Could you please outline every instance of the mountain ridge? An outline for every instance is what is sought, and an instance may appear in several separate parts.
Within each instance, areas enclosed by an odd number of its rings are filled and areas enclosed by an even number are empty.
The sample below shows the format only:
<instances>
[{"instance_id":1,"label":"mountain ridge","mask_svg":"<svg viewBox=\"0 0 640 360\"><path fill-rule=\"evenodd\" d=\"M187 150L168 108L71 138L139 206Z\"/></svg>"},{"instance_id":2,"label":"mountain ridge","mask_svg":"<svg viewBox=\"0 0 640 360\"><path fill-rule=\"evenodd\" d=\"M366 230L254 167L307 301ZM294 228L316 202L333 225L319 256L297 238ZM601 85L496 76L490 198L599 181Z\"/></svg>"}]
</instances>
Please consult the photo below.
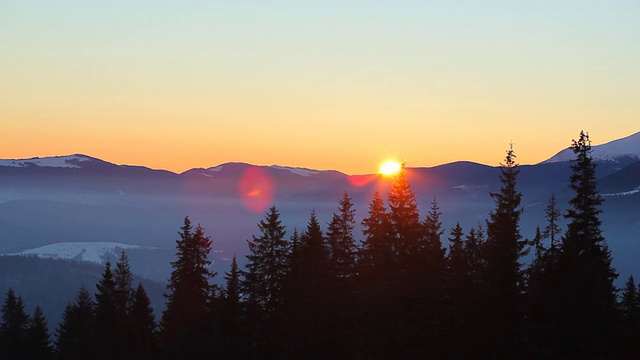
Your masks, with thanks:
<instances>
[{"instance_id":1,"label":"mountain ridge","mask_svg":"<svg viewBox=\"0 0 640 360\"><path fill-rule=\"evenodd\" d=\"M226 167L245 167L249 166L258 168L288 171L301 176L311 176L321 173L336 173L347 176L365 176L374 174L347 174L336 170L328 169L320 170L307 167L290 166L277 164L267 165L259 165L243 162L227 162L212 166L191 168L179 173L164 169L155 169L140 165L118 164L112 163L102 159L81 153L74 154L37 157L18 159L0 159L0 167L28 168L37 167L70 168L81 169L90 162L96 162L102 165L124 168L133 168L170 173L176 175L182 175L197 171L219 172ZM626 165L640 160L640 131L633 134L598 145L592 145L592 153L595 160L600 161L608 161ZM535 164L524 164L522 166L546 164L571 161L574 157L570 147L566 147L548 159ZM462 160L431 166L415 166L410 168L425 169L430 169L459 163L474 164L491 167L495 166L471 161Z\"/></svg>"},{"instance_id":2,"label":"mountain ridge","mask_svg":"<svg viewBox=\"0 0 640 360\"><path fill-rule=\"evenodd\" d=\"M595 160L602 161L608 161L625 164L629 164L640 159L640 132L637 132L628 136L610 141L606 143L592 146L592 155ZM574 155L570 147L568 147L560 151L550 158L538 164L571 161Z\"/></svg>"}]
</instances>

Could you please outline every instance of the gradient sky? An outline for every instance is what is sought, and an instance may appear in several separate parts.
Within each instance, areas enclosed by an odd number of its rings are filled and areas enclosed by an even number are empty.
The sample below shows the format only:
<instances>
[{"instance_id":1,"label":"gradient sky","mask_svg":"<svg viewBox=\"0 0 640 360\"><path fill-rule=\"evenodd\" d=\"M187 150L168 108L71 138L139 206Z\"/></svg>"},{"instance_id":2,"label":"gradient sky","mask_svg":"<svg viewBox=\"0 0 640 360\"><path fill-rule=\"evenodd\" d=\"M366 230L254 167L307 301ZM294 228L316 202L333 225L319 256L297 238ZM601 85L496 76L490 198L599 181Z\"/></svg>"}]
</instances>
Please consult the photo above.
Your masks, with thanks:
<instances>
[{"instance_id":1,"label":"gradient sky","mask_svg":"<svg viewBox=\"0 0 640 360\"><path fill-rule=\"evenodd\" d=\"M387 157L406 161L409 166L431 166L458 160L469 160L494 165L499 163L513 140L520 164L540 162L569 145L582 129L590 132L594 145L640 132L640 1L390 1L360 0L291 1L245 0L221 1L58 1L0 0L0 159L83 153L116 163L134 164L177 171L234 161L339 170L350 174L373 173Z\"/></svg>"}]
</instances>

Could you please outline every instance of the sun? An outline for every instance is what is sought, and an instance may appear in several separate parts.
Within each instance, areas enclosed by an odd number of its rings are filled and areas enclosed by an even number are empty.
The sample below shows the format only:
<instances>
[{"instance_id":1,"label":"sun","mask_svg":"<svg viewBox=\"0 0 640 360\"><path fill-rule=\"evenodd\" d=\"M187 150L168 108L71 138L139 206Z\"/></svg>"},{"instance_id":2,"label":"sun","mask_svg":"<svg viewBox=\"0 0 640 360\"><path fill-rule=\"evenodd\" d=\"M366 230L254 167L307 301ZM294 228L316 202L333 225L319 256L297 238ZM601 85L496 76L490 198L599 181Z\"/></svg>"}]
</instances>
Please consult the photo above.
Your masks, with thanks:
<instances>
[{"instance_id":1,"label":"sun","mask_svg":"<svg viewBox=\"0 0 640 360\"><path fill-rule=\"evenodd\" d=\"M390 160L381 164L379 172L383 175L389 176L397 174L401 169L401 164L396 161Z\"/></svg>"}]
</instances>

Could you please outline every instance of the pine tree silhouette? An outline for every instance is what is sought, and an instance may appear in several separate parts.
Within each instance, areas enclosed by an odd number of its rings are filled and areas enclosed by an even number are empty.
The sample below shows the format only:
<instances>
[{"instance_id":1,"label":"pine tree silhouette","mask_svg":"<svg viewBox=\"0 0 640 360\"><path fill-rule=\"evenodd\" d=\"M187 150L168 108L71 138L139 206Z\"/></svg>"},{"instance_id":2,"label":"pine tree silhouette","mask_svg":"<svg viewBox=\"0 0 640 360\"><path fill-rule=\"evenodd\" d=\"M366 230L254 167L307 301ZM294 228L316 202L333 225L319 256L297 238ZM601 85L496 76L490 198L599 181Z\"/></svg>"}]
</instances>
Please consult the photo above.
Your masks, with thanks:
<instances>
[{"instance_id":1,"label":"pine tree silhouette","mask_svg":"<svg viewBox=\"0 0 640 360\"><path fill-rule=\"evenodd\" d=\"M79 360L88 359L94 357L97 349L95 325L95 304L89 291L83 286L81 286L73 303L68 304L63 314L63 320L60 324L57 330L56 348L57 348L58 357L62 359Z\"/></svg>"},{"instance_id":2,"label":"pine tree silhouette","mask_svg":"<svg viewBox=\"0 0 640 360\"><path fill-rule=\"evenodd\" d=\"M353 233L355 225L355 209L351 197L345 192L339 203L338 214L334 213L327 227L327 239L329 246L329 267L330 279L327 299L331 313L329 317L332 322L331 327L335 329L334 353L339 353L346 357L351 351L351 342L346 338L353 335L355 318L355 298L356 294L355 287L357 279L356 259L357 249Z\"/></svg>"},{"instance_id":3,"label":"pine tree silhouette","mask_svg":"<svg viewBox=\"0 0 640 360\"><path fill-rule=\"evenodd\" d=\"M282 226L278 210L274 206L269 209L264 220L259 221L260 236L253 236L252 240L248 241L249 249L248 262L246 266L245 280L242 284L249 302L256 305L267 319L281 306L282 298L282 290L288 269L288 259L289 245L285 238L286 232L285 227Z\"/></svg>"},{"instance_id":4,"label":"pine tree silhouette","mask_svg":"<svg viewBox=\"0 0 640 360\"><path fill-rule=\"evenodd\" d=\"M130 338L128 342L129 346L129 351L125 356L131 359L157 359L158 347L156 329L157 327L152 306L145 289L140 282L133 294L133 297L128 314L128 325L131 329L127 333Z\"/></svg>"},{"instance_id":5,"label":"pine tree silhouette","mask_svg":"<svg viewBox=\"0 0 640 360\"><path fill-rule=\"evenodd\" d=\"M2 309L2 322L0 325L0 353L10 359L18 359L27 357L27 334L29 322L29 316L25 313L23 300L20 296L16 296L13 288L9 288Z\"/></svg>"},{"instance_id":6,"label":"pine tree silhouette","mask_svg":"<svg viewBox=\"0 0 640 360\"><path fill-rule=\"evenodd\" d=\"M128 257L124 249L123 249L117 262L113 273L114 289L113 297L114 305L114 309L113 324L114 328L113 337L113 342L118 344L118 356L132 352L133 342L135 341L134 336L130 333L131 327L129 316L132 304L134 292L132 285L133 281L133 275L131 272Z\"/></svg>"},{"instance_id":7,"label":"pine tree silhouette","mask_svg":"<svg viewBox=\"0 0 640 360\"><path fill-rule=\"evenodd\" d=\"M108 260L105 264L105 269L100 280L96 285L97 291L95 295L96 299L95 315L96 337L98 347L95 357L102 359L110 359L114 357L121 357L120 351L123 344L119 342L120 338L119 333L122 329L117 322L116 301L116 286L111 269L111 264Z\"/></svg>"},{"instance_id":8,"label":"pine tree silhouette","mask_svg":"<svg viewBox=\"0 0 640 360\"><path fill-rule=\"evenodd\" d=\"M161 328L163 343L166 348L166 356L170 357L181 356L198 358L210 352L206 345L206 333L205 329L208 325L209 315L209 303L212 291L209 281L215 274L208 269L211 263L208 257L211 250L212 241L204 232L203 228L199 224L194 230L188 217L184 217L184 224L181 228L180 239L176 241L177 249L177 259L171 263L173 270L167 286L169 292L164 294L167 300L166 308L162 315Z\"/></svg>"},{"instance_id":9,"label":"pine tree silhouette","mask_svg":"<svg viewBox=\"0 0 640 360\"><path fill-rule=\"evenodd\" d=\"M566 232L562 239L561 252L558 261L555 277L559 279L557 303L559 314L556 318L560 340L560 353L565 357L588 359L601 359L611 355L613 348L613 341L616 337L615 330L616 298L613 282L617 275L611 264L611 255L601 231L600 206L603 200L597 191L595 167L591 154L589 135L581 131L579 139L573 141L572 148L576 158L572 166L572 173L570 177L570 187L575 193L565 217L569 221Z\"/></svg>"},{"instance_id":10,"label":"pine tree silhouette","mask_svg":"<svg viewBox=\"0 0 640 360\"><path fill-rule=\"evenodd\" d=\"M295 319L295 322L289 321L290 328L286 329L289 346L286 357L297 358L301 357L310 358L325 358L331 355L334 349L335 332L331 325L329 296L330 266L329 250L328 245L314 211L310 215L306 231L301 235L297 258L300 264L296 269L297 274L291 274L296 280L289 292L290 297L287 301L288 306L286 314L289 319Z\"/></svg>"},{"instance_id":11,"label":"pine tree silhouette","mask_svg":"<svg viewBox=\"0 0 640 360\"><path fill-rule=\"evenodd\" d=\"M489 356L500 358L507 358L519 353L522 324L522 293L524 289L524 276L521 266L520 259L526 253L525 242L521 238L519 223L522 212L521 203L522 194L517 190L517 177L519 173L518 165L515 161L516 156L512 146L507 152L505 163L501 165L501 171L500 178L502 185L499 192L490 194L495 201L495 209L490 213L487 222L487 239L484 251L486 266L486 307L487 325L486 331Z\"/></svg>"},{"instance_id":12,"label":"pine tree silhouette","mask_svg":"<svg viewBox=\"0 0 640 360\"><path fill-rule=\"evenodd\" d=\"M27 329L27 343L28 355L25 359L31 359L35 360L39 359L46 360L53 358L53 348L47 322L42 310L39 305L35 308L33 316L30 319L28 328Z\"/></svg>"},{"instance_id":13,"label":"pine tree silhouette","mask_svg":"<svg viewBox=\"0 0 640 360\"><path fill-rule=\"evenodd\" d=\"M250 328L254 350L266 354L271 354L278 342L274 338L280 335L275 329L274 321L282 321L279 315L284 299L284 288L286 279L288 275L290 258L289 251L289 244L285 238L286 230L280 219L280 215L276 207L272 206L265 215L265 219L261 220L258 224L260 234L247 241L249 247L246 268L241 286L245 303L245 312Z\"/></svg>"}]
</instances>

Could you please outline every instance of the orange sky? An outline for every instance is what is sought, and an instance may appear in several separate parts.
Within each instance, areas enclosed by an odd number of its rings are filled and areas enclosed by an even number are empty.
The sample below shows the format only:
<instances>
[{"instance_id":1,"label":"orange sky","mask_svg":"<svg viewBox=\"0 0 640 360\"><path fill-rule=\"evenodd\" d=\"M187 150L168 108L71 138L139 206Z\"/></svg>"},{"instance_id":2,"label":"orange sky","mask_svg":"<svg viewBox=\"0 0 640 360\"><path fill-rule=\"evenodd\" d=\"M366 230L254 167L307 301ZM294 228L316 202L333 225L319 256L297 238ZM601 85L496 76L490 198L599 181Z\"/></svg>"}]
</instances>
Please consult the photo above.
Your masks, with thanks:
<instances>
[{"instance_id":1,"label":"orange sky","mask_svg":"<svg viewBox=\"0 0 640 360\"><path fill-rule=\"evenodd\" d=\"M582 129L589 131L595 145L640 131L640 46L640 4L623 4L538 2L534 5L488 2L481 5L414 1L348 2L328 1L320 5L280 3L267 5L257 1L189 2L116 2L101 5L69 1L54 2L24 0L0 3L0 159L82 153L120 164L134 164L180 172L193 167L207 167L231 161L339 170L351 174L376 172L380 163L389 158L406 161L409 166L430 166L462 159L495 165L501 161L512 140L520 163L538 163L569 145Z\"/></svg>"}]
</instances>

